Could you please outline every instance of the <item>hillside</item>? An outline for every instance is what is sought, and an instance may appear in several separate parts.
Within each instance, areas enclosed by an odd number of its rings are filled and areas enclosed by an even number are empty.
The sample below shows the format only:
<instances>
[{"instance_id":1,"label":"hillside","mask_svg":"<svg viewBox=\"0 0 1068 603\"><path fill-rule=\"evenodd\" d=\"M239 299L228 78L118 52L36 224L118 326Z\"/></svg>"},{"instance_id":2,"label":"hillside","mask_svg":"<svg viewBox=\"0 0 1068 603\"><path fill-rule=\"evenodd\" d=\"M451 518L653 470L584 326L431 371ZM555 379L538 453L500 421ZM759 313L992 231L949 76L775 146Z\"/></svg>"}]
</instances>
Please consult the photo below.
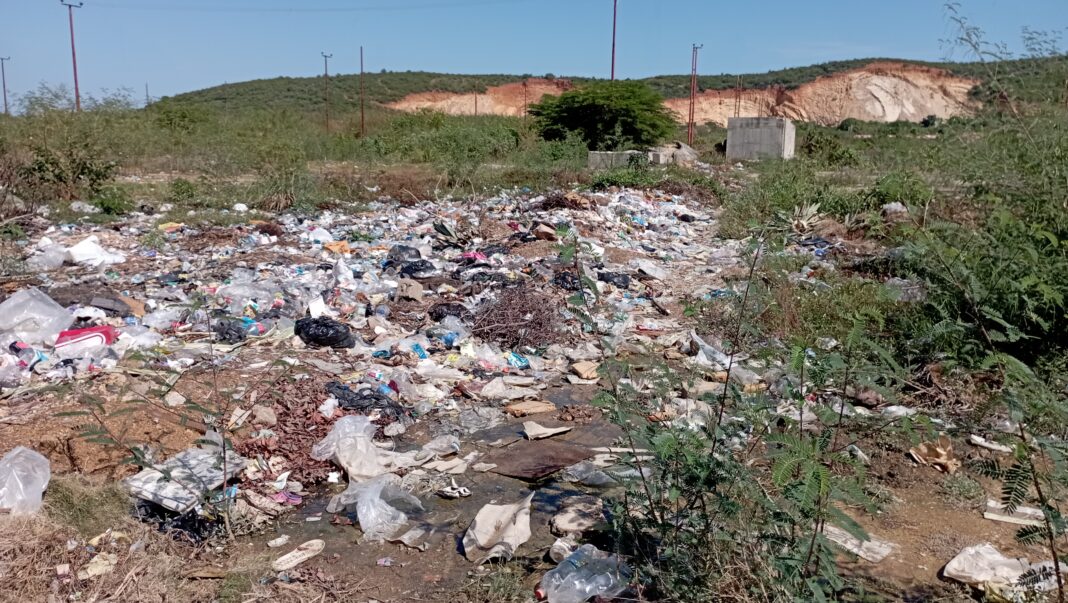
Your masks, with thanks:
<instances>
[{"instance_id":1,"label":"hillside","mask_svg":"<svg viewBox=\"0 0 1068 603\"><path fill-rule=\"evenodd\" d=\"M985 81L995 72L1019 99L1038 101L1062 98L1068 58L1060 56L989 63L937 63L880 59L858 59L776 70L760 74L699 76L698 121L721 123L734 112L736 101L741 105L740 114L785 116L828 124L847 117L879 121L916 120L929 115L949 116L966 110L970 98L986 98ZM426 108L457 114L474 114L477 101L479 114L518 115L543 94L552 94L593 80L589 78L495 74L485 75L455 75L425 72L377 72L364 75L368 102L405 111ZM321 110L323 103L322 77L282 77L222 85L169 97L165 102L226 111L281 109L303 112ZM667 75L642 79L667 99L667 106L684 114L690 87L688 75ZM359 99L359 76L350 74L331 77L331 101L336 107L351 106ZM741 93L734 91L740 83Z\"/></svg>"}]
</instances>

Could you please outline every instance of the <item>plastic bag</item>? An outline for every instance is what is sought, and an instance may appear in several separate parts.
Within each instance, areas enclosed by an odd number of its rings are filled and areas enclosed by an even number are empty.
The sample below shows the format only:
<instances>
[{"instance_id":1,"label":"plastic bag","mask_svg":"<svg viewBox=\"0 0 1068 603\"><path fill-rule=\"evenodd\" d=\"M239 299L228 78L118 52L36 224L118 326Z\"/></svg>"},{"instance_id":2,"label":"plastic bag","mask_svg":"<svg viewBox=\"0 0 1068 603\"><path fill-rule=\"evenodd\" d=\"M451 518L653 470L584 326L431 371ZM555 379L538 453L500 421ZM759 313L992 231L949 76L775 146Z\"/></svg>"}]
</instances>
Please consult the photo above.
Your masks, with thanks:
<instances>
[{"instance_id":1,"label":"plastic bag","mask_svg":"<svg viewBox=\"0 0 1068 603\"><path fill-rule=\"evenodd\" d=\"M52 244L41 248L39 253L29 257L26 261L27 266L33 270L45 272L58 269L64 264L67 256L67 248L61 245Z\"/></svg>"},{"instance_id":2,"label":"plastic bag","mask_svg":"<svg viewBox=\"0 0 1068 603\"><path fill-rule=\"evenodd\" d=\"M37 452L19 445L6 454L0 461L0 509L9 510L12 515L33 514L40 510L44 491L47 487L51 477L49 460Z\"/></svg>"},{"instance_id":3,"label":"plastic bag","mask_svg":"<svg viewBox=\"0 0 1068 603\"><path fill-rule=\"evenodd\" d=\"M28 372L23 369L20 365L17 357L6 353L0 352L0 388L10 388L17 387L28 379Z\"/></svg>"},{"instance_id":4,"label":"plastic bag","mask_svg":"<svg viewBox=\"0 0 1068 603\"><path fill-rule=\"evenodd\" d=\"M373 478L387 472L386 459L382 458L379 449L373 445L372 437L378 428L365 416L345 416L336 421L330 433L313 447L311 457L317 460L325 460L332 459L346 470L351 484Z\"/></svg>"},{"instance_id":5,"label":"plastic bag","mask_svg":"<svg viewBox=\"0 0 1068 603\"><path fill-rule=\"evenodd\" d=\"M182 316L182 309L173 307L156 310L143 317L142 322L143 325L157 330L166 330L171 328L175 323L179 322Z\"/></svg>"},{"instance_id":6,"label":"plastic bag","mask_svg":"<svg viewBox=\"0 0 1068 603\"><path fill-rule=\"evenodd\" d=\"M74 317L46 294L35 288L28 288L16 292L0 305L0 343L5 349L12 341L21 341L32 345L37 344L52 345L59 333L67 329L73 323Z\"/></svg>"},{"instance_id":7,"label":"plastic bag","mask_svg":"<svg viewBox=\"0 0 1068 603\"><path fill-rule=\"evenodd\" d=\"M346 505L355 502L357 515L365 540L382 542L397 533L408 522L408 515L397 506L413 511L423 511L420 500L400 487L400 478L393 474L386 474L361 483L351 483L348 489L340 495L339 502Z\"/></svg>"},{"instance_id":8,"label":"plastic bag","mask_svg":"<svg viewBox=\"0 0 1068 603\"><path fill-rule=\"evenodd\" d=\"M86 238L68 249L66 253L67 259L73 263L96 267L122 263L126 262L126 257L120 253L110 252L98 244L98 238L94 235Z\"/></svg>"},{"instance_id":9,"label":"plastic bag","mask_svg":"<svg viewBox=\"0 0 1068 603\"><path fill-rule=\"evenodd\" d=\"M355 341L348 326L330 318L323 317L319 318L303 318L297 321L295 327L295 333L305 344L315 347L348 348L355 348Z\"/></svg>"}]
</instances>

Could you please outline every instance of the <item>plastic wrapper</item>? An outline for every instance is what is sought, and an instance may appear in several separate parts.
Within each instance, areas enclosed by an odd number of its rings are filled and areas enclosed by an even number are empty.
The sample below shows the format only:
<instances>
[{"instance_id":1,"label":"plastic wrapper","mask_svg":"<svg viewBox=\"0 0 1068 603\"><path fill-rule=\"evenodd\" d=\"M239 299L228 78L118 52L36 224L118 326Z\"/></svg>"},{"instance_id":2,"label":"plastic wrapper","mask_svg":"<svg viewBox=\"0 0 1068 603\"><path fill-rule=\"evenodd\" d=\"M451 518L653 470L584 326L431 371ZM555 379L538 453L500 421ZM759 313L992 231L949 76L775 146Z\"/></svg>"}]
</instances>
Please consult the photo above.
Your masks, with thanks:
<instances>
[{"instance_id":1,"label":"plastic wrapper","mask_svg":"<svg viewBox=\"0 0 1068 603\"><path fill-rule=\"evenodd\" d=\"M37 344L52 345L59 333L67 329L73 322L73 316L46 294L35 288L29 288L16 292L0 304L0 343L5 349L12 341L21 341L32 345Z\"/></svg>"},{"instance_id":2,"label":"plastic wrapper","mask_svg":"<svg viewBox=\"0 0 1068 603\"><path fill-rule=\"evenodd\" d=\"M408 516L403 509L414 512L423 510L420 500L399 486L400 478L393 474L386 474L360 483L350 483L349 488L338 497L341 504L348 505L355 503L357 515L365 540L380 542L390 538L404 527L408 520Z\"/></svg>"},{"instance_id":3,"label":"plastic wrapper","mask_svg":"<svg viewBox=\"0 0 1068 603\"><path fill-rule=\"evenodd\" d=\"M27 266L32 270L45 272L58 269L63 265L67 257L67 248L61 245L52 244L41 248L40 252L28 258L26 261Z\"/></svg>"},{"instance_id":4,"label":"plastic wrapper","mask_svg":"<svg viewBox=\"0 0 1068 603\"><path fill-rule=\"evenodd\" d=\"M12 355L4 353L0 353L0 388L13 388L19 386L27 380L29 375L27 371L20 366L18 358Z\"/></svg>"},{"instance_id":5,"label":"plastic wrapper","mask_svg":"<svg viewBox=\"0 0 1068 603\"><path fill-rule=\"evenodd\" d=\"M169 329L176 323L180 321L183 313L181 308L175 308L173 307L160 309L150 313L143 317L142 324L153 329L160 330L165 330Z\"/></svg>"},{"instance_id":6,"label":"plastic wrapper","mask_svg":"<svg viewBox=\"0 0 1068 603\"><path fill-rule=\"evenodd\" d=\"M33 514L40 510L44 492L48 485L51 476L49 460L39 453L19 445L6 454L0 461L0 509L6 510L15 515Z\"/></svg>"},{"instance_id":7,"label":"plastic wrapper","mask_svg":"<svg viewBox=\"0 0 1068 603\"><path fill-rule=\"evenodd\" d=\"M329 434L313 447L311 457L317 460L332 460L344 468L349 476L350 484L367 480L387 472L386 459L381 458L379 449L373 445L372 437L378 428L365 416L346 416L337 420Z\"/></svg>"}]
</instances>

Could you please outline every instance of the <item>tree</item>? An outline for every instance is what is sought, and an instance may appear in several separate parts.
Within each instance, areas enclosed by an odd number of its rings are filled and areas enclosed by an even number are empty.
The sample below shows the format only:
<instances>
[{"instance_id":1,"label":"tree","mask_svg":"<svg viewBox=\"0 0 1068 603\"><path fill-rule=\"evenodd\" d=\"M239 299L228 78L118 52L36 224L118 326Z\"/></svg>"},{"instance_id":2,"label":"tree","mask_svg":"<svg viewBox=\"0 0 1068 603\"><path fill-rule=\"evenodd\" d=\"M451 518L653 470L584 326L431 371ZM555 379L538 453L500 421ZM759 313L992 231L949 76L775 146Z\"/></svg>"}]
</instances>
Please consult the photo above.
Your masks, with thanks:
<instances>
[{"instance_id":1,"label":"tree","mask_svg":"<svg viewBox=\"0 0 1068 603\"><path fill-rule=\"evenodd\" d=\"M654 145L669 136L674 130L676 125L670 113L663 105L661 97L644 83L629 81L595 83L579 89L569 91L557 97L546 96L541 102L530 107L529 112L535 119L535 126L545 140L564 140L572 133L577 133L591 150L617 150Z\"/></svg>"}]
</instances>

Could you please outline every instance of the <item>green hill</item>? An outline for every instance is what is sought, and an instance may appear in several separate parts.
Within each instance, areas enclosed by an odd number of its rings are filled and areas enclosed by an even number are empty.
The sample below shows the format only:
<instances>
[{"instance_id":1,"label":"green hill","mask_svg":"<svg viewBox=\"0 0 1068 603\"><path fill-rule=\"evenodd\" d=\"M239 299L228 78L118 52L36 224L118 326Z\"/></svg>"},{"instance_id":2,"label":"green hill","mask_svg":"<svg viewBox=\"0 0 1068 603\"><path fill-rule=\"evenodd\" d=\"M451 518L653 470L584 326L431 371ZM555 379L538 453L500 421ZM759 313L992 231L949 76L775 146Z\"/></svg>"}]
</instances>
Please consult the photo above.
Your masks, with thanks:
<instances>
[{"instance_id":1,"label":"green hill","mask_svg":"<svg viewBox=\"0 0 1068 603\"><path fill-rule=\"evenodd\" d=\"M875 61L897 61L946 69L953 73L986 81L993 72L1017 97L1025 100L1040 101L1061 98L1065 90L1065 77L1068 72L1068 56L1038 58L989 63L941 63L879 58L858 59L776 70L760 74L731 75L727 74L699 76L699 87L703 90L732 88L740 82L745 88L761 88L771 86L796 87L819 77L857 68ZM171 103L230 110L253 109L287 109L300 111L315 110L322 106L323 84L321 77L280 77L217 86L165 98ZM414 71L404 72L365 73L367 100L372 103L390 103L413 93L433 91L460 93L485 91L487 87L520 81L530 75L457 75ZM666 98L680 98L689 95L690 81L689 75L665 75L642 79ZM359 75L346 74L331 77L331 99L339 103L353 103L359 98ZM576 85L594 80L590 78L569 77Z\"/></svg>"}]
</instances>

